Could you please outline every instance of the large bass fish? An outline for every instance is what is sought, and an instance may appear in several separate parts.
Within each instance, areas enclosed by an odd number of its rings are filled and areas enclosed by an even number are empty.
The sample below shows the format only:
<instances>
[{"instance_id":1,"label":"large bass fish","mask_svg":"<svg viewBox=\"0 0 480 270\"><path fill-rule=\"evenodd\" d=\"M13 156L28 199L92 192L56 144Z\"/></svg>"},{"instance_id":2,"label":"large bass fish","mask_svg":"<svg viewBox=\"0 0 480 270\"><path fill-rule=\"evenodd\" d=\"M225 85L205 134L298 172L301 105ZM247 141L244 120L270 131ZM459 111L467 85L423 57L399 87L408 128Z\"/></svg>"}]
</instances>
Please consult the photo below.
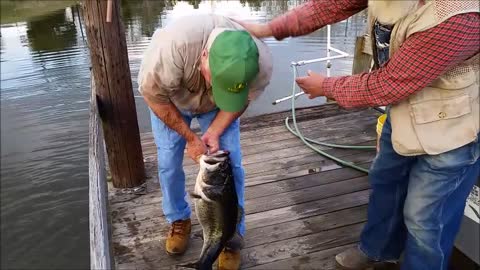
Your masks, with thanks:
<instances>
[{"instance_id":1,"label":"large bass fish","mask_svg":"<svg viewBox=\"0 0 480 270\"><path fill-rule=\"evenodd\" d=\"M241 210L238 204L238 200L228 151L219 151L209 155L203 155L200 159L200 169L196 181L194 190L190 195L194 199L196 214L203 231L203 245L200 257L197 262L183 265L183 267L192 268L203 270L212 269L212 266L219 256L225 245L235 234L238 222L241 216Z\"/></svg>"}]
</instances>

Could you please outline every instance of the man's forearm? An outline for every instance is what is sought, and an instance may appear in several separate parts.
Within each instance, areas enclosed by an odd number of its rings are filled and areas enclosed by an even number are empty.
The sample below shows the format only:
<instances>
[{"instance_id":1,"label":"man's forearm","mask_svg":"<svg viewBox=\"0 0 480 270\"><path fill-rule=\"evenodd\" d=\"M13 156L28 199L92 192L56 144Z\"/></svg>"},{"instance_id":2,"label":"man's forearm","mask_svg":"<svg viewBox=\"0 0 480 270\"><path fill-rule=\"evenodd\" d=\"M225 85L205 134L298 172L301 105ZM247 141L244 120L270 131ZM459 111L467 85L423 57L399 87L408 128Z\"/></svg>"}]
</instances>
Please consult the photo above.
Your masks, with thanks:
<instances>
[{"instance_id":1,"label":"man's forearm","mask_svg":"<svg viewBox=\"0 0 480 270\"><path fill-rule=\"evenodd\" d=\"M291 10L269 22L266 28L269 28L269 33L279 40L289 37L294 37L308 34L329 24L332 24L348 18L353 15L368 7L368 0L311 0Z\"/></svg>"},{"instance_id":2,"label":"man's forearm","mask_svg":"<svg viewBox=\"0 0 480 270\"><path fill-rule=\"evenodd\" d=\"M147 99L145 99L148 105L156 115L158 117L171 129L175 131L184 138L188 141L190 141L194 139L196 135L189 127L184 120L178 109L171 103L167 104L159 104L151 102Z\"/></svg>"},{"instance_id":3,"label":"man's forearm","mask_svg":"<svg viewBox=\"0 0 480 270\"><path fill-rule=\"evenodd\" d=\"M451 68L476 55L479 51L478 43L480 34L480 18L479 13L472 13L456 15L436 26L415 34L408 38L383 67L368 73L357 74L352 76L329 77L323 81L322 86L325 96L334 98L341 107L348 108L383 106L397 103L401 101L423 89Z\"/></svg>"},{"instance_id":4,"label":"man's forearm","mask_svg":"<svg viewBox=\"0 0 480 270\"><path fill-rule=\"evenodd\" d=\"M221 136L227 127L234 121L243 114L247 107L245 107L242 111L234 113L222 111L220 110L217 114L215 118L208 129L208 132L212 132L218 135L219 136Z\"/></svg>"}]
</instances>

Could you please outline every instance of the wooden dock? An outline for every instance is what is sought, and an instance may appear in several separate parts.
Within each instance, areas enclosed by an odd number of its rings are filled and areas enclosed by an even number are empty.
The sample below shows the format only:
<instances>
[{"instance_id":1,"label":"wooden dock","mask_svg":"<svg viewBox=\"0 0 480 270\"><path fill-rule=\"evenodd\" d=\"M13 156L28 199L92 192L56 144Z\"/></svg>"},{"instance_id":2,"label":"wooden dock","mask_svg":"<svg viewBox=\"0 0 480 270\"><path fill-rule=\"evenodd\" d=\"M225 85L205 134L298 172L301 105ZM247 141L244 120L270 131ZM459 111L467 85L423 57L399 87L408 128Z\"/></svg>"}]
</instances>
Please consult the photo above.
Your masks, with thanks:
<instances>
[{"instance_id":1,"label":"wooden dock","mask_svg":"<svg viewBox=\"0 0 480 270\"><path fill-rule=\"evenodd\" d=\"M366 218L369 189L366 174L356 170L342 167L311 150L285 128L284 121L291 112L283 112L241 120L241 140L244 166L246 173L245 207L247 232L245 238L245 247L242 251L242 269L334 269L334 254L356 243ZM162 195L158 184L156 150L151 133L142 134L142 144L147 177L145 190L134 191L109 188L109 213L111 217L111 239L113 246L115 269L174 269L175 265L197 259L202 245L201 230L193 211L192 218L192 234L188 251L182 256L172 257L167 255L164 248L168 226L161 210ZM309 138L332 143L362 145L376 145L375 125L379 113L373 110L345 110L332 103L316 107L298 110L297 120L302 133ZM376 154L374 150L357 150L324 148L328 153L367 168ZM187 177L187 189L192 189L199 166L186 157L183 164Z\"/></svg>"}]
</instances>

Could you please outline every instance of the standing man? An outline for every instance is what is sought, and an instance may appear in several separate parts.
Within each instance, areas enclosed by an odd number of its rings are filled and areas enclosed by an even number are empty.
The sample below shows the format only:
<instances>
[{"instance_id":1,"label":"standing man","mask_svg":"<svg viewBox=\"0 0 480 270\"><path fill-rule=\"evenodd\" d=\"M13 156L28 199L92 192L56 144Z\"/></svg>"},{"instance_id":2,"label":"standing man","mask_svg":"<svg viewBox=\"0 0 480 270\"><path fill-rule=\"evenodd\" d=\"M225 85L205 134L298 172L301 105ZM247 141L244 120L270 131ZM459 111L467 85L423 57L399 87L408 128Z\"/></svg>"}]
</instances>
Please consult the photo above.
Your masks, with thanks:
<instances>
[{"instance_id":1,"label":"standing man","mask_svg":"<svg viewBox=\"0 0 480 270\"><path fill-rule=\"evenodd\" d=\"M369 30L373 46L374 70L368 73L330 78L309 71L307 76L296 79L298 84L310 98L325 96L336 100L340 106L348 108L360 107L387 106L387 117L380 140L380 149L370 169L369 177L372 189L368 211L368 221L361 235L359 246L345 251L336 256L337 263L345 269L364 269L379 262L397 261L404 252L403 270L447 270L450 255L462 218L467 196L479 177L480 163L479 120L479 74L480 20L478 0L447 1L446 0L315 0L306 3L276 18L268 24L243 24L247 29L258 37L274 36L278 39L308 34L324 26L343 20L368 7L369 15Z\"/></svg>"},{"instance_id":2,"label":"standing man","mask_svg":"<svg viewBox=\"0 0 480 270\"><path fill-rule=\"evenodd\" d=\"M186 198L184 171L182 167L185 147L190 158L197 162L200 156L208 152L213 153L220 149L229 150L232 163L234 179L240 206L244 208L244 172L240 145L239 122L238 118L245 110L249 102L258 96L269 83L272 71L272 61L269 49L263 42L252 36L237 23L223 16L211 15L195 15L181 18L162 29L158 29L154 34L150 45L144 55L139 74L139 89L151 111L152 130L157 148L159 178L163 197L162 208L167 220L171 225L166 242L166 251L170 254L181 254L186 250L191 230L190 214L191 210ZM219 269L238 269L240 264L240 250L227 248L219 256ZM233 246L242 245L245 228L245 217L243 216L238 227L238 233ZM198 119L203 136L199 137L189 128L193 117Z\"/></svg>"}]
</instances>

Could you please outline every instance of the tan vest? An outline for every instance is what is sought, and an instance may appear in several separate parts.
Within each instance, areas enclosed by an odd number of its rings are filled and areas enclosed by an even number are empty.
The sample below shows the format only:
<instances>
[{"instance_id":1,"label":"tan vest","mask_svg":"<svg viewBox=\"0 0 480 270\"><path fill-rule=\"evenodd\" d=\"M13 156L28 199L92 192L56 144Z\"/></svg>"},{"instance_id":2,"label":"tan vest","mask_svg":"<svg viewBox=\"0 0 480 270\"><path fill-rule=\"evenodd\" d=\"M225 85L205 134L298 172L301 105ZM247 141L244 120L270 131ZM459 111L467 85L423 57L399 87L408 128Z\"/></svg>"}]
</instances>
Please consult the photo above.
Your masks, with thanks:
<instances>
[{"instance_id":1,"label":"tan vest","mask_svg":"<svg viewBox=\"0 0 480 270\"><path fill-rule=\"evenodd\" d=\"M449 151L467 144L475 140L479 132L479 53L472 58L454 67L439 77L427 87L397 104L392 105L390 109L390 118L392 126L392 142L394 150L399 154L409 156L424 154L434 155ZM480 11L478 0L471 1L467 0L456 1L436 0L427 1L423 6L418 1L406 0L399 1L393 0L369 0L369 7L370 19L369 30L373 29L372 25L376 18L381 23L395 23L390 40L390 58L410 35L434 27L453 16L457 14ZM400 10L404 12L403 17L397 19ZM393 9L395 5L404 5L399 9ZM373 40L371 45L376 46Z\"/></svg>"}]
</instances>

